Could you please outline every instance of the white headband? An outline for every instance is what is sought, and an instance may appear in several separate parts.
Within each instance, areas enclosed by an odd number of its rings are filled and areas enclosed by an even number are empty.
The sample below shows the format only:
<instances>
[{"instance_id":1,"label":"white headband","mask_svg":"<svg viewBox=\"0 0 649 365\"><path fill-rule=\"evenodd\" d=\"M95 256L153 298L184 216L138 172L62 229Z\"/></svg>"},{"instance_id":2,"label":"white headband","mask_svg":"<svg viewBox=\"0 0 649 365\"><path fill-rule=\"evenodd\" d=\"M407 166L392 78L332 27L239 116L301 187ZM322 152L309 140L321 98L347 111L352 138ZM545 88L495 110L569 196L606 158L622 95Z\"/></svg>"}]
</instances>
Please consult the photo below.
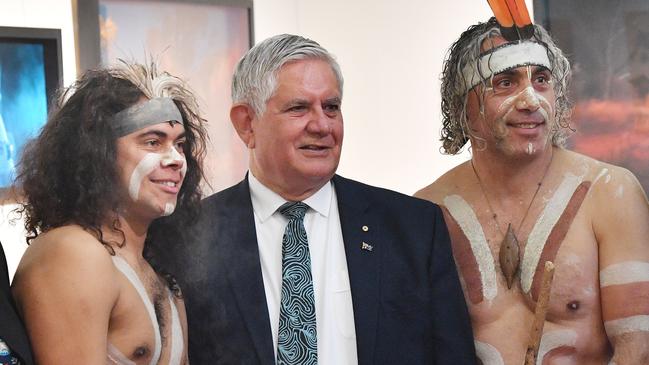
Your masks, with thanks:
<instances>
[{"instance_id":1,"label":"white headband","mask_svg":"<svg viewBox=\"0 0 649 365\"><path fill-rule=\"evenodd\" d=\"M551 70L551 65L548 57L546 48L539 43L527 41L520 43L507 43L492 49L482 54L476 63L471 62L464 67L462 71L465 82L465 87L461 93L464 94L480 83L483 80L487 80L498 74L508 70L523 66L534 65L546 67Z\"/></svg>"}]
</instances>

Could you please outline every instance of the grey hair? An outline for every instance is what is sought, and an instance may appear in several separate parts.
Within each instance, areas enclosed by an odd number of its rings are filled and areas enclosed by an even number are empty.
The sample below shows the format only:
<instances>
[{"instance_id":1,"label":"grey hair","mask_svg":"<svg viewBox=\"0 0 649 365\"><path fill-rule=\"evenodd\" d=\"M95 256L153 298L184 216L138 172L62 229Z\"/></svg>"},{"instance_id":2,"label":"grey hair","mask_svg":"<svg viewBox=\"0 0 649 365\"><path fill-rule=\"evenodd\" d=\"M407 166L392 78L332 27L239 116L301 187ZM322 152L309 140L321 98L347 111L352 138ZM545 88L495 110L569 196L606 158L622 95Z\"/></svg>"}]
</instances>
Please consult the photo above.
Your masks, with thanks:
<instances>
[{"instance_id":1,"label":"grey hair","mask_svg":"<svg viewBox=\"0 0 649 365\"><path fill-rule=\"evenodd\" d=\"M451 154L458 154L466 144L470 136L480 140L477 136L473 135L467 121L467 105L469 92L465 92L468 81L464 78L463 70L466 65L472 65L480 75L480 70L477 66L477 61L482 53L482 45L485 40L501 35L499 26L494 17L487 22L479 23L468 28L450 48L444 63L441 79L441 92L442 126L441 137L444 153ZM542 45L546 48L550 62L554 83L555 99L555 122L552 127L551 136L553 146L563 146L568 135L573 131L569 121L572 104L568 97L568 89L571 78L571 70L569 61L545 29L539 25L535 24L534 41ZM479 95L480 108L483 109L484 91L487 86L487 80L481 79L482 88Z\"/></svg>"},{"instance_id":2,"label":"grey hair","mask_svg":"<svg viewBox=\"0 0 649 365\"><path fill-rule=\"evenodd\" d=\"M276 89L278 72L284 64L297 60L314 59L324 60L331 66L338 83L338 88L342 98L343 84L344 80L339 66L333 55L316 42L300 36L288 34L281 34L269 38L254 46L241 58L236 66L233 77L231 90L233 103L245 103L251 106L257 115L264 114L266 101L271 98Z\"/></svg>"}]
</instances>

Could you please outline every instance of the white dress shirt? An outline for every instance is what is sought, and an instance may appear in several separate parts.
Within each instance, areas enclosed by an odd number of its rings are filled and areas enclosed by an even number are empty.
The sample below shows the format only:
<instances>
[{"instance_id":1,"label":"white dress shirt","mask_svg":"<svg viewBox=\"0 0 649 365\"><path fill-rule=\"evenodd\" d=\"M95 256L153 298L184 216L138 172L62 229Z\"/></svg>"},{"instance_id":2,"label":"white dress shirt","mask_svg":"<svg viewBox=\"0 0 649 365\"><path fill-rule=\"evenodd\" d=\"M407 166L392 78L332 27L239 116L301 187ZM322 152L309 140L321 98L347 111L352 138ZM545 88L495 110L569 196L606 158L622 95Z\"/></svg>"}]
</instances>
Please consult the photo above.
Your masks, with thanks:
<instances>
[{"instance_id":1,"label":"white dress shirt","mask_svg":"<svg viewBox=\"0 0 649 365\"><path fill-rule=\"evenodd\" d=\"M316 314L318 363L322 365L342 365L358 363L352 301L348 272L336 195L333 183L329 182L313 195L302 202L309 206L304 221L310 252ZM258 181L253 174L249 173L249 182L264 286L276 358L277 348L282 279L282 240L288 219L276 210L287 201Z\"/></svg>"}]
</instances>

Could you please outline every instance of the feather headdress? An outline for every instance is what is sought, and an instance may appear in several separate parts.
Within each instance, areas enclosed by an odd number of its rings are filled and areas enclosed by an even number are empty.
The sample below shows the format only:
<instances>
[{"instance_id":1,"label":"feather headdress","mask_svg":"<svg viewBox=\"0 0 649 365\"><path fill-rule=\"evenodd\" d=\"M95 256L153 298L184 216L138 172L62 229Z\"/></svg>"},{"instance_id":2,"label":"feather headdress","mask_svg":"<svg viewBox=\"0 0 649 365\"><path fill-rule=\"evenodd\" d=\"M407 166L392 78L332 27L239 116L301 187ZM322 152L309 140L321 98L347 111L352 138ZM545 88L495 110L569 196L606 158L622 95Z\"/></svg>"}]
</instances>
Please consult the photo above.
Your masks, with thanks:
<instances>
[{"instance_id":1,"label":"feather headdress","mask_svg":"<svg viewBox=\"0 0 649 365\"><path fill-rule=\"evenodd\" d=\"M534 33L534 29L531 18L524 0L487 0L500 26L502 37L511 42L525 40L532 37Z\"/></svg>"}]
</instances>

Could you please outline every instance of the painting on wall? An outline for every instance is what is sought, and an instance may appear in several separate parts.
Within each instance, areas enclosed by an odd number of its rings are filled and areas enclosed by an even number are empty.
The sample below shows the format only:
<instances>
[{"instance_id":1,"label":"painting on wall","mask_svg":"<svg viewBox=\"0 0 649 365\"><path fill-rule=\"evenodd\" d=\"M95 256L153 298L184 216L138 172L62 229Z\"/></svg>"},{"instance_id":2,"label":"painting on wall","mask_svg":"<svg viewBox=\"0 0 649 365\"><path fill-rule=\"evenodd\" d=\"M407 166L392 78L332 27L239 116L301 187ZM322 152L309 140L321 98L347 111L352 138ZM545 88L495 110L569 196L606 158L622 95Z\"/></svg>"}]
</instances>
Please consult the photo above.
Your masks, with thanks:
<instances>
[{"instance_id":1,"label":"painting on wall","mask_svg":"<svg viewBox=\"0 0 649 365\"><path fill-rule=\"evenodd\" d=\"M573 76L571 96L575 104L572 123L576 131L569 139L569 148L597 159L627 168L637 176L645 191L649 190L649 3L645 0L609 1L575 0L571 1L551 0L535 0L535 19L549 30L572 62Z\"/></svg>"},{"instance_id":2,"label":"painting on wall","mask_svg":"<svg viewBox=\"0 0 649 365\"><path fill-rule=\"evenodd\" d=\"M62 78L60 29L45 29L0 27L0 187L5 188L12 184L15 176L16 167L25 143L36 135L47 119L48 107Z\"/></svg>"},{"instance_id":3,"label":"painting on wall","mask_svg":"<svg viewBox=\"0 0 649 365\"><path fill-rule=\"evenodd\" d=\"M222 189L242 179L247 169L247 151L231 124L229 118L231 77L236 63L249 48L251 41L249 7L221 5L207 1L195 2L190 1L114 0L100 0L98 4L101 48L101 64L108 65L115 63L117 59L134 60L139 62L156 61L160 68L187 81L199 98L199 104L204 117L208 120L208 133L210 138L205 165L206 176L209 186L205 186L204 193L208 194Z\"/></svg>"}]
</instances>

